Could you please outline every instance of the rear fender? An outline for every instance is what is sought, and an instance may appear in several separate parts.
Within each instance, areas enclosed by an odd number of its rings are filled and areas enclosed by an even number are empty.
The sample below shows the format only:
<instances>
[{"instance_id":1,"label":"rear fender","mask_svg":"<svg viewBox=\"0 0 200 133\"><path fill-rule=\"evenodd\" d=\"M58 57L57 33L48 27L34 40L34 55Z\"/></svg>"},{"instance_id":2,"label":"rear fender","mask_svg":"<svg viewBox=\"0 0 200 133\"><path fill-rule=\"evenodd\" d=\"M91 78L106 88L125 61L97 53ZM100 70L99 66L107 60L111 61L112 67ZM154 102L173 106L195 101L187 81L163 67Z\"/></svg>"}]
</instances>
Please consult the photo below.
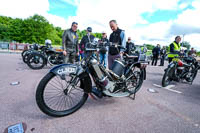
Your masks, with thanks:
<instances>
[{"instance_id":1,"label":"rear fender","mask_svg":"<svg viewBox=\"0 0 200 133\"><path fill-rule=\"evenodd\" d=\"M143 75L145 81L146 79L146 67L148 64L148 62L137 62L133 65L136 66L137 66L137 67L142 69L143 73L144 77ZM144 66L143 68L144 64L146 64L145 67ZM143 66L142 67L142 65L143 65Z\"/></svg>"}]
</instances>

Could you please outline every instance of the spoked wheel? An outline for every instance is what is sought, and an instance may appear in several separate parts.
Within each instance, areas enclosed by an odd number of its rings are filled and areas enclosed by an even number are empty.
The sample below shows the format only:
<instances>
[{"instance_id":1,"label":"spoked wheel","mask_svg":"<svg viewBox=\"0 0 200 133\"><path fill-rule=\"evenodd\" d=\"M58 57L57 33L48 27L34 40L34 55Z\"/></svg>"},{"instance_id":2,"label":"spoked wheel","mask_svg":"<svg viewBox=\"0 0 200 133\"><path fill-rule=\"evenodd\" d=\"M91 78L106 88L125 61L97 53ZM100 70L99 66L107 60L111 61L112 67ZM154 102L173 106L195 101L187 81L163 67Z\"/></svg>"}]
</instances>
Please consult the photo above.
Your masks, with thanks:
<instances>
[{"instance_id":1,"label":"spoked wheel","mask_svg":"<svg viewBox=\"0 0 200 133\"><path fill-rule=\"evenodd\" d=\"M45 58L42 54L36 53L32 53L34 54L29 55L27 61L27 65L32 69L36 69L34 70L38 69L42 69L45 65L46 63Z\"/></svg>"},{"instance_id":2,"label":"spoked wheel","mask_svg":"<svg viewBox=\"0 0 200 133\"><path fill-rule=\"evenodd\" d=\"M198 70L194 71L195 67L194 65L193 68L190 69L188 74L187 74L185 79L186 79L187 82L193 82L193 80L194 80L196 76L198 71L196 71Z\"/></svg>"},{"instance_id":3,"label":"spoked wheel","mask_svg":"<svg viewBox=\"0 0 200 133\"><path fill-rule=\"evenodd\" d=\"M162 86L165 87L169 85L172 80L171 79L169 76L169 70L168 68L165 72L165 73L162 80Z\"/></svg>"},{"instance_id":4,"label":"spoked wheel","mask_svg":"<svg viewBox=\"0 0 200 133\"><path fill-rule=\"evenodd\" d=\"M56 65L56 56L54 55L49 55L47 59L49 64L52 65L50 66Z\"/></svg>"},{"instance_id":5,"label":"spoked wheel","mask_svg":"<svg viewBox=\"0 0 200 133\"><path fill-rule=\"evenodd\" d=\"M129 75L129 80L127 82L127 88L131 93L135 93L141 88L144 78L144 69L141 69L137 67L134 67L131 71Z\"/></svg>"},{"instance_id":6,"label":"spoked wheel","mask_svg":"<svg viewBox=\"0 0 200 133\"><path fill-rule=\"evenodd\" d=\"M25 51L27 52L23 53L22 59L24 63L27 63L28 57L31 53L30 51Z\"/></svg>"},{"instance_id":7,"label":"spoked wheel","mask_svg":"<svg viewBox=\"0 0 200 133\"><path fill-rule=\"evenodd\" d=\"M21 54L21 55L23 59L23 56L29 51L27 50L23 50Z\"/></svg>"},{"instance_id":8,"label":"spoked wheel","mask_svg":"<svg viewBox=\"0 0 200 133\"><path fill-rule=\"evenodd\" d=\"M80 80L78 77L72 76L66 76L64 81L58 76L50 72L42 79L37 88L36 95L36 100L37 104L41 111L50 116L57 117L67 116L68 115L78 110L86 101L88 97L88 94L83 91L84 90L80 88Z\"/></svg>"}]
</instances>

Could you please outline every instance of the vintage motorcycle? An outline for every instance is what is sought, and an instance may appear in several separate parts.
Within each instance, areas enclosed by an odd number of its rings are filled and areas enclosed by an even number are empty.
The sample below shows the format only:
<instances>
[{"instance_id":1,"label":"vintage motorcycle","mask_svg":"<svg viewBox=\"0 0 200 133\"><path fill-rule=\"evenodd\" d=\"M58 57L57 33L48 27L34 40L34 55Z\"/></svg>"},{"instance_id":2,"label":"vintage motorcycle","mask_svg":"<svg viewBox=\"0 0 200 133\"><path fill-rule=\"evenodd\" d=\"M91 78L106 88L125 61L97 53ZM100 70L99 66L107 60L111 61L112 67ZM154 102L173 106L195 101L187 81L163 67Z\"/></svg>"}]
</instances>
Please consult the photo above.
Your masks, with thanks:
<instances>
[{"instance_id":1,"label":"vintage motorcycle","mask_svg":"<svg viewBox=\"0 0 200 133\"><path fill-rule=\"evenodd\" d=\"M165 87L169 85L171 81L177 81L177 82L185 80L191 84L193 84L192 83L196 76L200 67L200 65L198 61L193 57L175 57L165 70L165 72L162 81L162 86Z\"/></svg>"},{"instance_id":2,"label":"vintage motorcycle","mask_svg":"<svg viewBox=\"0 0 200 133\"><path fill-rule=\"evenodd\" d=\"M42 46L38 49L40 49L40 51L34 51L30 52L30 53L27 58L27 64L30 68L35 69L41 69L46 65L47 65L48 62L51 66L56 65L62 64L64 60L64 56L62 52L58 52L52 49L51 47L47 46Z\"/></svg>"},{"instance_id":3,"label":"vintage motorcycle","mask_svg":"<svg viewBox=\"0 0 200 133\"><path fill-rule=\"evenodd\" d=\"M57 117L67 116L76 111L82 107L86 101L89 95L93 97L103 98L104 97L130 97L134 99L136 92L138 92L142 85L143 81L146 77L146 73L145 69L147 65L146 56L142 55L132 56L127 56L124 61L116 60L113 65L112 70L107 69L99 63L97 58L94 53L98 49L98 45L94 43L90 43L91 46L86 48L86 53L87 57L75 64L63 64L56 66L49 71L43 78L40 82L37 88L36 93L36 101L38 106L42 112L50 116Z\"/></svg>"}]
</instances>

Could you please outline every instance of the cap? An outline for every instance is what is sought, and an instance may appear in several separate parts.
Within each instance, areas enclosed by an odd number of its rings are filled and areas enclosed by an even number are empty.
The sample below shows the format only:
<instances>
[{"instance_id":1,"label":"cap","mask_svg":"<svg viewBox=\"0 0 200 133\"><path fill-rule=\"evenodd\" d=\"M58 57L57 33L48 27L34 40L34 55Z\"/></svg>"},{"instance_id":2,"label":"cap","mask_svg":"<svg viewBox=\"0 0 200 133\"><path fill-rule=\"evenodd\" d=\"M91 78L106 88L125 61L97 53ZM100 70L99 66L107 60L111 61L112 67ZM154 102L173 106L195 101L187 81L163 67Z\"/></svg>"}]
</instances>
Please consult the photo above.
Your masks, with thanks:
<instances>
[{"instance_id":1,"label":"cap","mask_svg":"<svg viewBox=\"0 0 200 133\"><path fill-rule=\"evenodd\" d=\"M88 27L87 30L88 32L92 32L92 28L90 27Z\"/></svg>"}]
</instances>

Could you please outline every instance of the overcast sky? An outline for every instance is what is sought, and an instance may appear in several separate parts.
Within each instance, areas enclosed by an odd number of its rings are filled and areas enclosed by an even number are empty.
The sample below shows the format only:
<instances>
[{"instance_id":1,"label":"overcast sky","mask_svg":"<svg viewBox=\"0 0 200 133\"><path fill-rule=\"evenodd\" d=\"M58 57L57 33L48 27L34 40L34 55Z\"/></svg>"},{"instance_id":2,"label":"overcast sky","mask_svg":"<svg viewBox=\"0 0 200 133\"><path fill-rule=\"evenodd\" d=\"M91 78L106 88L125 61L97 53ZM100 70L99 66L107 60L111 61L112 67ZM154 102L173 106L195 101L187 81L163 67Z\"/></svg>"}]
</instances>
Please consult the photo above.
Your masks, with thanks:
<instances>
[{"instance_id":1,"label":"overcast sky","mask_svg":"<svg viewBox=\"0 0 200 133\"><path fill-rule=\"evenodd\" d=\"M0 0L0 15L8 16L16 18L26 18L35 14L43 15L45 17L49 20L49 22L64 29L68 29L73 21L77 21L79 24L79 29L81 30L85 29L89 26L93 28L93 32L99 32L106 31L108 35L112 32L109 26L109 21L113 19L117 20L118 25L121 29L125 30L126 37L132 37L132 39L136 44L140 44L149 43L156 45L158 42L162 45L169 45L174 39L176 35L180 35L183 41L183 34L184 36L184 41L188 41L194 47L200 49L200 18L199 20L200 12L200 0Z\"/></svg>"}]
</instances>

